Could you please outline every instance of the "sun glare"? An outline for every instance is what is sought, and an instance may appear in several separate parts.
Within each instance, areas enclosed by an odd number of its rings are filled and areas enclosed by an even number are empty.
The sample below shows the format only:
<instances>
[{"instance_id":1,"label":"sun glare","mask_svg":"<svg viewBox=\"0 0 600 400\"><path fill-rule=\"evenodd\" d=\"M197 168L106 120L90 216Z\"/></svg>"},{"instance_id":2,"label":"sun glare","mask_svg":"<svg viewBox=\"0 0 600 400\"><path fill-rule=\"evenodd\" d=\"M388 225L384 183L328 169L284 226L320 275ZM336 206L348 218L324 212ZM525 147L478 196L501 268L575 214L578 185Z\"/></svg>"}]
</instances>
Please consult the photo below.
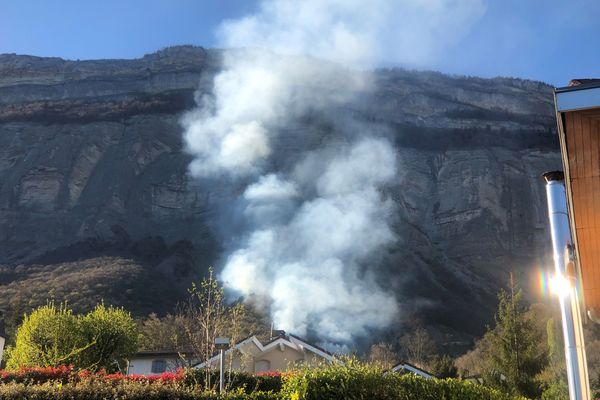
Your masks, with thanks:
<instances>
[{"instance_id":1,"label":"sun glare","mask_svg":"<svg viewBox=\"0 0 600 400\"><path fill-rule=\"evenodd\" d=\"M568 279L564 275L560 274L556 274L550 278L549 283L550 292L555 294L563 298L569 295L570 291L572 287Z\"/></svg>"}]
</instances>

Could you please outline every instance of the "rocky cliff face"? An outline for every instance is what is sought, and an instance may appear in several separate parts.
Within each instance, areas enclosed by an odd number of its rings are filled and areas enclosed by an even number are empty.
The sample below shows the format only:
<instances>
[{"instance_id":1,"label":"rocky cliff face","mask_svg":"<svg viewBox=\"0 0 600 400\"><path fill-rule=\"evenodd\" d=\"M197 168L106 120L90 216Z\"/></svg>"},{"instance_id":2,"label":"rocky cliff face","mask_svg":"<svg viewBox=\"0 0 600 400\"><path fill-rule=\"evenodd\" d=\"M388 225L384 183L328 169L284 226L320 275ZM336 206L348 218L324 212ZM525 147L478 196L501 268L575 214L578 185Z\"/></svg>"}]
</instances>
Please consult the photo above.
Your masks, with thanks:
<instances>
[{"instance_id":1,"label":"rocky cliff face","mask_svg":"<svg viewBox=\"0 0 600 400\"><path fill-rule=\"evenodd\" d=\"M40 270L58 276L79 271L71 263L85 263L80 272L119 258L116 277L93 273L93 285L81 273L78 282L93 287L80 296L90 300L108 296L92 286L125 280L128 272L177 286L186 284L193 272L219 260L218 219L214 204L236 195L236 185L195 180L186 173L190 158L182 149L180 114L194 106L195 91L210 93L213 75L219 70L220 51L191 47L174 47L133 60L68 61L60 59L0 54L0 264L4 264L0 279L3 288L26 287L34 272L42 294L31 294L23 304L5 298L0 307L6 312L31 305L45 296ZM486 79L448 76L432 72L414 72L395 69L376 71L376 90L365 94L360 100L333 111L335 119L349 112L356 118L376 122L391 129L401 167L394 185L387 189L399 206L400 214L395 226L401 240L374 267L404 302L403 316L413 315L436 324L442 332L478 334L494 309L496 289L508 281L508 272L515 270L527 287L533 268L548 259L549 246L544 193L540 173L561 166L553 116L551 88L541 83L508 78ZM327 122L308 117L285 128L273 163L283 163L299 146L314 147L334 134L327 129ZM124 286L127 295L113 298L138 312L164 308L176 300L179 292L156 290L156 296ZM58 281L56 297L68 296ZM135 269L122 259L134 260Z\"/></svg>"}]
</instances>

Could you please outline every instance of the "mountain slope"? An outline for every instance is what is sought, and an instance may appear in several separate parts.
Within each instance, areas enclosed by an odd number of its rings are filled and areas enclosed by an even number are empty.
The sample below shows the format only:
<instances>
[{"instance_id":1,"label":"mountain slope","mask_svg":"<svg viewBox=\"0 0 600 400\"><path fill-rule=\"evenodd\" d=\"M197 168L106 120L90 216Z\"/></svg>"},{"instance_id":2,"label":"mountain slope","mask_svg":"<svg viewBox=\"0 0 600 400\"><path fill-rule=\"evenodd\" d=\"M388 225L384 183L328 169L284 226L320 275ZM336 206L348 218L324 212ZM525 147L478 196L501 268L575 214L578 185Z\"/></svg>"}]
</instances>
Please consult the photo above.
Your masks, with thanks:
<instances>
[{"instance_id":1,"label":"mountain slope","mask_svg":"<svg viewBox=\"0 0 600 400\"><path fill-rule=\"evenodd\" d=\"M219 217L217 204L226 203L239 194L235 183L192 179L186 171L190 158L183 150L179 117L194 106L195 94L210 93L214 74L219 71L221 51L187 46L170 48L133 60L66 61L61 59L0 54L0 262L3 266L0 293L11 299L18 284L37 288L24 306L0 302L0 309L9 314L42 301L46 292L58 299L69 298L73 281L89 290L79 298L101 298L126 306L139 314L167 310L182 296L191 279L219 260L222 234L229 222ZM401 320L417 317L449 334L447 340L480 333L493 312L497 288L508 281L508 272L514 270L528 290L535 268L550 260L542 171L561 168L550 87L541 83L507 78L485 79L392 69L375 71L375 88L354 102L330 111L329 116L305 116L282 130L272 162L283 167L298 149L316 148L326 141L341 140L329 121L347 116L385 126L397 148L400 169L394 184L386 188L400 210L394 226L400 240L370 265L385 287L393 289L402 304ZM134 282L147 282L154 295L130 289ZM64 279L43 281L44 274ZM114 284L119 290L108 292L105 285ZM164 282L165 290L148 282Z\"/></svg>"}]
</instances>

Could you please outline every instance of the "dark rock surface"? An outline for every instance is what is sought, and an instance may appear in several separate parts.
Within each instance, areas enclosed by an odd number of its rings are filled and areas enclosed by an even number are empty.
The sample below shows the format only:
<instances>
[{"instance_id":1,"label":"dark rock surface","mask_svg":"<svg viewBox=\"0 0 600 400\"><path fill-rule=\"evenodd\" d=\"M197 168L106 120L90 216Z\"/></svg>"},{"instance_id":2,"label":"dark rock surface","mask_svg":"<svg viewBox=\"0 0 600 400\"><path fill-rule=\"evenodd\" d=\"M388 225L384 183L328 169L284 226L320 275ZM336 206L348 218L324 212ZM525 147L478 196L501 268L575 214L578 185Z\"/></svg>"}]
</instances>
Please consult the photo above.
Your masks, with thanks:
<instances>
[{"instance_id":1,"label":"dark rock surface","mask_svg":"<svg viewBox=\"0 0 600 400\"><path fill-rule=\"evenodd\" d=\"M219 70L220 51L183 46L166 49L135 60L68 61L60 59L0 54L0 264L4 265L0 293L15 295L15 284L32 281L43 291L42 271L69 274L90 269L114 261L115 277L102 277L118 285L129 280L125 273L182 288L195 273L218 261L220 249L215 227L220 223L213 205L236 194L236 187L193 179L185 172L190 159L183 149L179 117L194 106L194 91L210 93L213 75ZM544 188L539 176L543 171L561 168L550 87L541 83L509 78L483 79L395 69L376 71L376 91L336 112L338 118L349 112L356 118L390 127L398 152L400 168L395 184L388 189L400 208L395 227L401 241L374 267L403 302L403 317L418 317L451 334L448 340L480 333L494 311L496 290L508 281L508 272L515 271L529 292L533 269L550 259ZM275 163L281 163L300 146L315 147L330 134L326 122L308 118L290 125L280 136ZM112 299L142 314L153 308L167 311L182 292L156 290L156 296L141 295L111 296L100 287L81 296ZM10 298L0 302L0 309L10 313L18 306Z\"/></svg>"}]
</instances>

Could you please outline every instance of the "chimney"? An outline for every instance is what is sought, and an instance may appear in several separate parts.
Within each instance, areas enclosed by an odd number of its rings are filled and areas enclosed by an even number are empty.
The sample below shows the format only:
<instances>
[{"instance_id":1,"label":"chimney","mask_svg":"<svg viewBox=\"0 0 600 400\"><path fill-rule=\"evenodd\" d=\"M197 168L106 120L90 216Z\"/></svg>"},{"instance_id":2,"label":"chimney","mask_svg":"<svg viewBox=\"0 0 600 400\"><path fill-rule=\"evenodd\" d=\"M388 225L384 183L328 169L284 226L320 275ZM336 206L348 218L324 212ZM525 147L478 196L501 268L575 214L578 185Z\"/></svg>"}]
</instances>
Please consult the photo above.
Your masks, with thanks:
<instances>
[{"instance_id":1,"label":"chimney","mask_svg":"<svg viewBox=\"0 0 600 400\"><path fill-rule=\"evenodd\" d=\"M543 175L546 182L546 188L549 220L554 257L555 279L564 282L564 293L560 293L558 297L561 313L566 360L567 374L570 400L588 400L590 396L588 373L578 295L575 282L576 274L570 273L568 267L572 249L572 240L567 205L566 190L564 182L564 173L560 171L551 171Z\"/></svg>"},{"instance_id":2,"label":"chimney","mask_svg":"<svg viewBox=\"0 0 600 400\"><path fill-rule=\"evenodd\" d=\"M278 338L282 338L286 337L286 333L285 330L273 330L272 329L270 341L271 340Z\"/></svg>"}]
</instances>

